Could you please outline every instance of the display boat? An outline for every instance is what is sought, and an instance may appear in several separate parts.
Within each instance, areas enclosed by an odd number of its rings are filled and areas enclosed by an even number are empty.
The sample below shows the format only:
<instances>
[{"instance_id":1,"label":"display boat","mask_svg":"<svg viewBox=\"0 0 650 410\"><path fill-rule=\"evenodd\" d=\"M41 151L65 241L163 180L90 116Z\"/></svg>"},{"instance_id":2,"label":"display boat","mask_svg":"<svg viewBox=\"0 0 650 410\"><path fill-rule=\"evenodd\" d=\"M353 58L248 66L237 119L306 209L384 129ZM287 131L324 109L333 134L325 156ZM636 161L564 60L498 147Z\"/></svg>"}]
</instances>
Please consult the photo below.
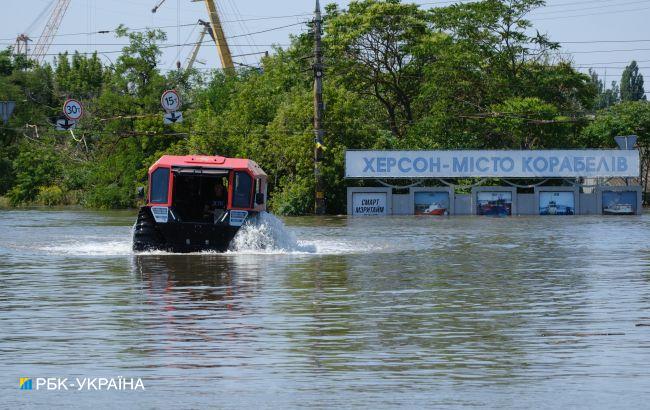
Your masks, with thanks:
<instances>
[{"instance_id":1,"label":"display boat","mask_svg":"<svg viewBox=\"0 0 650 410\"><path fill-rule=\"evenodd\" d=\"M146 198L146 205L140 208L133 234L133 250L138 252L157 250L182 253L189 252L212 251L222 252L227 250L236 234L243 224L266 210L267 176L257 164L249 159L231 158L220 156L175 156L165 155L153 164L148 171L148 188Z\"/></svg>"},{"instance_id":2,"label":"display boat","mask_svg":"<svg viewBox=\"0 0 650 410\"><path fill-rule=\"evenodd\" d=\"M496 216L501 217L510 215L510 208L506 204L505 200L501 199L489 201L485 204L479 207L479 214L487 216Z\"/></svg>"},{"instance_id":3,"label":"display boat","mask_svg":"<svg viewBox=\"0 0 650 410\"><path fill-rule=\"evenodd\" d=\"M540 215L574 215L574 210L572 207L558 204L554 201L549 201L548 206L540 208Z\"/></svg>"},{"instance_id":4,"label":"display boat","mask_svg":"<svg viewBox=\"0 0 650 410\"><path fill-rule=\"evenodd\" d=\"M609 215L634 215L634 210L632 204L625 204L617 203L615 204L611 204L603 209L603 213Z\"/></svg>"},{"instance_id":5,"label":"display boat","mask_svg":"<svg viewBox=\"0 0 650 410\"><path fill-rule=\"evenodd\" d=\"M441 204L437 202L433 202L427 209L423 211L424 214L429 215L436 215L440 216L448 214L447 213L447 209Z\"/></svg>"}]
</instances>

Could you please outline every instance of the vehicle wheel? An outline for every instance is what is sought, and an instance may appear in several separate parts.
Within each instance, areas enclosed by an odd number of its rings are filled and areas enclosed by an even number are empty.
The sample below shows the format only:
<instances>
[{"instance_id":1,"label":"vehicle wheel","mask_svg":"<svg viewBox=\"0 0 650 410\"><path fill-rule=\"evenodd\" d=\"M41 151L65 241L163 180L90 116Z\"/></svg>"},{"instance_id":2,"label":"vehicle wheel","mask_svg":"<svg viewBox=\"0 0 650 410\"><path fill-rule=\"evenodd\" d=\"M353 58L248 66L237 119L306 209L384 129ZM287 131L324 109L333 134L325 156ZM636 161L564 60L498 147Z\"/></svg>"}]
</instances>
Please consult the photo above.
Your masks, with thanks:
<instances>
[{"instance_id":1,"label":"vehicle wheel","mask_svg":"<svg viewBox=\"0 0 650 410\"><path fill-rule=\"evenodd\" d=\"M145 251L153 249L159 249L163 242L162 236L158 230L154 219L149 208L141 208L139 212L134 231L133 244L133 251Z\"/></svg>"}]
</instances>

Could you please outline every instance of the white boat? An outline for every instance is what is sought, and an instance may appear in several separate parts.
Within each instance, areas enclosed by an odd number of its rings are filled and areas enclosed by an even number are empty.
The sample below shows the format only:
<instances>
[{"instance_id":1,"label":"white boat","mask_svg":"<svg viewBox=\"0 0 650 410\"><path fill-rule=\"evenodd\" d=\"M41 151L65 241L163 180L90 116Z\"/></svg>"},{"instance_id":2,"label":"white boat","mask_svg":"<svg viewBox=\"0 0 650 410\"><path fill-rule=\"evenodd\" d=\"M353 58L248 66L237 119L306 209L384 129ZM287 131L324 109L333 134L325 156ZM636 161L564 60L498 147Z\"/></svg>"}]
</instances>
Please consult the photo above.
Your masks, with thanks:
<instances>
[{"instance_id":1,"label":"white boat","mask_svg":"<svg viewBox=\"0 0 650 410\"><path fill-rule=\"evenodd\" d=\"M611 204L602 210L604 214L616 215L629 215L635 213L633 208L631 204L623 204L617 203L615 204Z\"/></svg>"}]
</instances>

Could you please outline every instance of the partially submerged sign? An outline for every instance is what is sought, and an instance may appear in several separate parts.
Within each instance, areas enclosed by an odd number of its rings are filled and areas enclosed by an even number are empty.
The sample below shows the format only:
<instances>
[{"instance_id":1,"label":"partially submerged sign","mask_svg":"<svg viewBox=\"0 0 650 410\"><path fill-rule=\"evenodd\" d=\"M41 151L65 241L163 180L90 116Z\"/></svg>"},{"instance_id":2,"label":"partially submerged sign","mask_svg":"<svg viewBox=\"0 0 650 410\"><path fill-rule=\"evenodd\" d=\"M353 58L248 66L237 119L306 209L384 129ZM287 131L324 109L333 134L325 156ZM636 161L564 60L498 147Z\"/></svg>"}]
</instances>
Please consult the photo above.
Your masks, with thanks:
<instances>
[{"instance_id":1,"label":"partially submerged sign","mask_svg":"<svg viewBox=\"0 0 650 410\"><path fill-rule=\"evenodd\" d=\"M461 151L353 151L346 151L346 168L345 177L350 178L450 178L473 177L524 178L621 177L638 177L640 173L639 155L637 150L525 150Z\"/></svg>"},{"instance_id":2,"label":"partially submerged sign","mask_svg":"<svg viewBox=\"0 0 650 410\"><path fill-rule=\"evenodd\" d=\"M353 215L388 215L387 204L387 193L383 192L355 192L352 196L353 207L352 212Z\"/></svg>"}]
</instances>

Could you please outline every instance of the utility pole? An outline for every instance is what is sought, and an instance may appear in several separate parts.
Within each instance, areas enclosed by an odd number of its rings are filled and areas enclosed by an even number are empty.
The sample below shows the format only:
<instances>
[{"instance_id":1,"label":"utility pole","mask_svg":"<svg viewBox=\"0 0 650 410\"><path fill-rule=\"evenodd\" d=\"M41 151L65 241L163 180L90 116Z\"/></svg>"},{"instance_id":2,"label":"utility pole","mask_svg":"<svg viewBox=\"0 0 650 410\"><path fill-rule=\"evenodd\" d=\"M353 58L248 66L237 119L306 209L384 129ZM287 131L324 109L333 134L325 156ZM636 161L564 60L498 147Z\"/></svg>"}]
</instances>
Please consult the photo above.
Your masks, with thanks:
<instances>
[{"instance_id":1,"label":"utility pole","mask_svg":"<svg viewBox=\"0 0 650 410\"><path fill-rule=\"evenodd\" d=\"M322 40L321 36L322 18L319 0L316 0L315 16L313 25L314 39L314 53L315 61L313 66L314 74L314 140L315 144L314 151L315 200L315 215L324 215L326 211L326 207L324 191L324 186L322 178L323 142L324 131L322 128L323 106L323 79L324 69L322 61Z\"/></svg>"}]
</instances>

